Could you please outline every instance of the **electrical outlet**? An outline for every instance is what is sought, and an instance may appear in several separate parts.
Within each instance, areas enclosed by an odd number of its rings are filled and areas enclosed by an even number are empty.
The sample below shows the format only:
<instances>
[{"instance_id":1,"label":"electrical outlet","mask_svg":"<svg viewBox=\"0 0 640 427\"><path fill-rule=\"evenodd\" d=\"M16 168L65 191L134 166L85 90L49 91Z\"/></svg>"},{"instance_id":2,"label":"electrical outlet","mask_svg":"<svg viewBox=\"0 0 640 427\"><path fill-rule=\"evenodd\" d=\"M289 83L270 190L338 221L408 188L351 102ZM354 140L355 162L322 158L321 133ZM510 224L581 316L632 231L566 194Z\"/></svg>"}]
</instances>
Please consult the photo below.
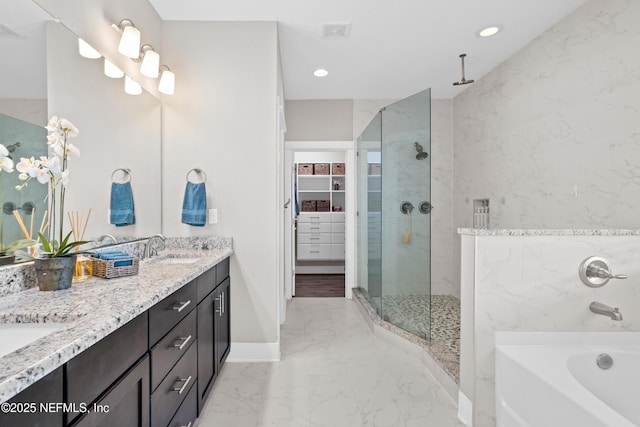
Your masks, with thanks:
<instances>
[{"instance_id":1,"label":"electrical outlet","mask_svg":"<svg viewBox=\"0 0 640 427\"><path fill-rule=\"evenodd\" d=\"M218 222L218 210L216 209L209 209L209 224L217 224Z\"/></svg>"}]
</instances>

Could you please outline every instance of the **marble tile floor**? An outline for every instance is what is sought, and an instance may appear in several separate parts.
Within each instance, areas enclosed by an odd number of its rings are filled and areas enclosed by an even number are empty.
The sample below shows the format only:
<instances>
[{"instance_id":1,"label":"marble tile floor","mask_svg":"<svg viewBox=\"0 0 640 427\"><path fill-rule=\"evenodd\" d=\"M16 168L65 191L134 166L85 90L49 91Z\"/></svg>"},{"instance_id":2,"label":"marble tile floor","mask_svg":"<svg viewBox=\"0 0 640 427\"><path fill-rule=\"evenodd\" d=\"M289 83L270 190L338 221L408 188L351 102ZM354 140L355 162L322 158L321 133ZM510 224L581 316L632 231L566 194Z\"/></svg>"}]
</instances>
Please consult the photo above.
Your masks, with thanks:
<instances>
[{"instance_id":1,"label":"marble tile floor","mask_svg":"<svg viewBox=\"0 0 640 427\"><path fill-rule=\"evenodd\" d=\"M255 426L300 427L342 426L346 427L383 426L457 427L462 425L457 419L457 406L419 360L375 337L352 300L341 298L301 298L292 300L288 307L286 321L281 330L281 361L269 363L226 363L198 420L197 426L251 427Z\"/></svg>"}]
</instances>

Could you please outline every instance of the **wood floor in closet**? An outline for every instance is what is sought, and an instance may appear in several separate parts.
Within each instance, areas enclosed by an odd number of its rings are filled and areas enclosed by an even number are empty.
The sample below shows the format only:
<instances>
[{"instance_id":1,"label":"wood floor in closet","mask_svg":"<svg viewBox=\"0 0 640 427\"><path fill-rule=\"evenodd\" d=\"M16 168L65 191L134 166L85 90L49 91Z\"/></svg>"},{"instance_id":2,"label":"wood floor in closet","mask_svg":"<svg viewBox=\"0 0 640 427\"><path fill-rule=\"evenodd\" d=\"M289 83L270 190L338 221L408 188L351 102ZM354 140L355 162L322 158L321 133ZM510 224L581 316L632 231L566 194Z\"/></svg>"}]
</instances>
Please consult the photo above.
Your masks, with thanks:
<instances>
[{"instance_id":1,"label":"wood floor in closet","mask_svg":"<svg viewBox=\"0 0 640 427\"><path fill-rule=\"evenodd\" d=\"M295 279L295 284L296 290L295 297L345 297L345 274L296 274Z\"/></svg>"}]
</instances>

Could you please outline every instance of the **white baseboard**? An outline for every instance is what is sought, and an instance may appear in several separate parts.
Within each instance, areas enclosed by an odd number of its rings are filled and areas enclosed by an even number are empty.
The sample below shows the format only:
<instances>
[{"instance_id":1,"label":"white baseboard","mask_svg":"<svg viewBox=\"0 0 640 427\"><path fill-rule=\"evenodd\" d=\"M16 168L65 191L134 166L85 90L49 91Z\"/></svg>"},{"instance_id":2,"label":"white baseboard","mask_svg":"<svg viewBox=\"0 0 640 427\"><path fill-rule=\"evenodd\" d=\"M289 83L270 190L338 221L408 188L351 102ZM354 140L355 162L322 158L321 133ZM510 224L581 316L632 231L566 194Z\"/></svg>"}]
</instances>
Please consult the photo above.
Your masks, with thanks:
<instances>
[{"instance_id":1,"label":"white baseboard","mask_svg":"<svg viewBox=\"0 0 640 427\"><path fill-rule=\"evenodd\" d=\"M468 427L473 427L473 404L469 398L460 390L458 397L458 419Z\"/></svg>"},{"instance_id":2,"label":"white baseboard","mask_svg":"<svg viewBox=\"0 0 640 427\"><path fill-rule=\"evenodd\" d=\"M279 343L236 343L232 342L230 352L226 362L271 362L280 360L280 347Z\"/></svg>"}]
</instances>

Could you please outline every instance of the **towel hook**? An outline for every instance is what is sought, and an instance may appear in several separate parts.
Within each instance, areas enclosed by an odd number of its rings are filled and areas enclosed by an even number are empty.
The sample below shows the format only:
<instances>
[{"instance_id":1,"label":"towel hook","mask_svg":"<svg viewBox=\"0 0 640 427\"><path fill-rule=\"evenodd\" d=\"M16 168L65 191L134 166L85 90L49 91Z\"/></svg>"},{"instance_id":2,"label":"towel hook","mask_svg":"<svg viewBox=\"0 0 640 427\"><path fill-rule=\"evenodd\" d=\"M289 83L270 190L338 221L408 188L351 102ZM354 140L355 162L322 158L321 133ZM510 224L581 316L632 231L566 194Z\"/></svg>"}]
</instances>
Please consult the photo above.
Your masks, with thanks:
<instances>
[{"instance_id":1,"label":"towel hook","mask_svg":"<svg viewBox=\"0 0 640 427\"><path fill-rule=\"evenodd\" d=\"M206 182L207 178L207 176L203 169L197 168L193 168L187 172L186 179L189 183L189 174L190 176L191 172L196 172L194 173L199 174L203 175L204 179L203 182Z\"/></svg>"},{"instance_id":2,"label":"towel hook","mask_svg":"<svg viewBox=\"0 0 640 427\"><path fill-rule=\"evenodd\" d=\"M115 174L120 171L124 173L125 174L125 178L127 178L129 179L123 182L130 182L131 180L131 170L128 168L118 168L113 171L111 177L111 181L113 182Z\"/></svg>"}]
</instances>

